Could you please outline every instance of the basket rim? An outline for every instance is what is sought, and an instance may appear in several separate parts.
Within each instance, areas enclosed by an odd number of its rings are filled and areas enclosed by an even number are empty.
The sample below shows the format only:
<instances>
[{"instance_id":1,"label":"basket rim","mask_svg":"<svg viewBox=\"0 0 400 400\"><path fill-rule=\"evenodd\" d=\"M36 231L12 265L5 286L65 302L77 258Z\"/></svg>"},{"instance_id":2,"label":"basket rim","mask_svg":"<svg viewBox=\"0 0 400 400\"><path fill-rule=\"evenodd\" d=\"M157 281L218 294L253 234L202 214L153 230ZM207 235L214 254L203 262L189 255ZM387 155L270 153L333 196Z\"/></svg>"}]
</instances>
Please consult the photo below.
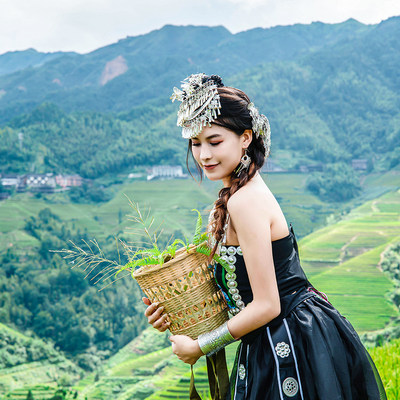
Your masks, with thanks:
<instances>
[{"instance_id":1,"label":"basket rim","mask_svg":"<svg viewBox=\"0 0 400 400\"><path fill-rule=\"evenodd\" d=\"M189 256L194 253L197 248L207 243L207 240L197 245L190 244L189 248L183 247L178 249L176 253L181 252L178 256L162 264L163 265L158 264L154 264L140 267L139 269L133 271L132 274L133 278L145 276L154 272L162 269L167 268ZM202 255L202 253L198 253L196 254Z\"/></svg>"}]
</instances>

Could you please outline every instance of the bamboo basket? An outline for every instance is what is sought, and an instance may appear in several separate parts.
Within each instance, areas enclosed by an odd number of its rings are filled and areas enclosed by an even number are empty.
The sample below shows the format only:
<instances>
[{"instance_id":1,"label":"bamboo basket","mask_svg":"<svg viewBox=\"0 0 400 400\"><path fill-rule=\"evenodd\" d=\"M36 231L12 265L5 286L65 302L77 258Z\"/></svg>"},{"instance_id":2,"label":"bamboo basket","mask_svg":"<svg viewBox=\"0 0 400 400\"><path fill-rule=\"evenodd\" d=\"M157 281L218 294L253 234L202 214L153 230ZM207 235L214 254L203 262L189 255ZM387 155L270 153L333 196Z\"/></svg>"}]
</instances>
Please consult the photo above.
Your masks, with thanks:
<instances>
[{"instance_id":1,"label":"bamboo basket","mask_svg":"<svg viewBox=\"0 0 400 400\"><path fill-rule=\"evenodd\" d=\"M177 251L175 257L162 265L157 265L142 267L132 273L146 296L153 302L159 302L160 306L164 306L164 312L167 313L170 324L169 330L174 334L188 335L194 340L201 334L213 330L228 320L228 306L222 293L216 283L206 255L196 252L196 246L191 246L188 251L184 248Z\"/></svg>"}]
</instances>

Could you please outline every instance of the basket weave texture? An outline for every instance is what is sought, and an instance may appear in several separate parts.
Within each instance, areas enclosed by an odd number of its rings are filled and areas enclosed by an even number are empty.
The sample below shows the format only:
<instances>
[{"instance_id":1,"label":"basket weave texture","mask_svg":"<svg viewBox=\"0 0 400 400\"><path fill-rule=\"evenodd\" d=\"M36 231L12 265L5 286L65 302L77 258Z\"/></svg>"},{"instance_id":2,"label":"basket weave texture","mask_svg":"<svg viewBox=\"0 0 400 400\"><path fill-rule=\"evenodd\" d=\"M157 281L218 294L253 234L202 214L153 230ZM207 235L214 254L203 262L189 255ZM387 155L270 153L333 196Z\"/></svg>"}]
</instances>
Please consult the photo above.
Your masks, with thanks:
<instances>
[{"instance_id":1,"label":"basket weave texture","mask_svg":"<svg viewBox=\"0 0 400 400\"><path fill-rule=\"evenodd\" d=\"M228 308L224 296L216 284L212 271L209 267L208 259L206 255L196 252L196 246L191 246L188 251L184 248L177 251L173 259L161 265L146 266L134 271L133 275L146 296L153 302L159 302L160 306L164 306L164 312L167 313L170 324L169 330L174 334L188 335L195 340L201 334L213 330L228 320Z\"/></svg>"}]
</instances>

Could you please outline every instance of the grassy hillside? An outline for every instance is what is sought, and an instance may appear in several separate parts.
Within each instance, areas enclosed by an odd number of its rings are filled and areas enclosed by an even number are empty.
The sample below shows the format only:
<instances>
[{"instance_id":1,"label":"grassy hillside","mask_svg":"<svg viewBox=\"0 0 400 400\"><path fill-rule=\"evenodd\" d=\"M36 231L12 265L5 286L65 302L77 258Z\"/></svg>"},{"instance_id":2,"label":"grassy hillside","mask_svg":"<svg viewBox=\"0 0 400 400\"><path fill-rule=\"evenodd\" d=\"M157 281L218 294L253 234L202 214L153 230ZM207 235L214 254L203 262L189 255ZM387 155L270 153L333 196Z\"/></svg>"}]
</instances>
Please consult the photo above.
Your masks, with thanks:
<instances>
[{"instance_id":1,"label":"grassy hillside","mask_svg":"<svg viewBox=\"0 0 400 400\"><path fill-rule=\"evenodd\" d=\"M400 400L400 339L397 339L381 347L369 349L369 351L378 369L386 390L388 398L388 400Z\"/></svg>"},{"instance_id":2,"label":"grassy hillside","mask_svg":"<svg viewBox=\"0 0 400 400\"><path fill-rule=\"evenodd\" d=\"M48 207L64 221L72 221L75 228L88 231L91 236L101 239L120 232L133 225L126 216L133 213L126 196L140 203L143 207L149 206L154 216L159 223L163 223L164 229L171 234L178 230L187 235L191 234L194 228L195 216L191 209L196 208L202 211L206 214L215 199L219 186L210 182L205 182L200 185L190 179L185 180L161 181L127 181L121 184L113 185L111 189L114 193L113 199L106 203L94 204L81 204L71 203L66 193L54 193L39 199L29 193L19 193L4 201L0 202L0 251L4 251L7 246L14 245L25 249L37 246L37 240L23 231L25 221L28 217L37 215L41 209ZM264 177L280 202L289 222L293 222L297 233L302 236L308 233L325 222L326 217L335 211L335 205L320 200L315 196L305 191L304 186L307 174L270 174Z\"/></svg>"},{"instance_id":3,"label":"grassy hillside","mask_svg":"<svg viewBox=\"0 0 400 400\"><path fill-rule=\"evenodd\" d=\"M43 399L50 398L60 385L69 384L80 378L83 374L83 370L69 360L60 352L55 349L52 345L37 338L29 337L0 323L0 398L14 400L21 399L26 399L28 390L31 389L35 399Z\"/></svg>"},{"instance_id":4,"label":"grassy hillside","mask_svg":"<svg viewBox=\"0 0 400 400\"><path fill-rule=\"evenodd\" d=\"M179 360L173 355L169 344L153 352L155 343L160 343L168 335L159 333L150 327L139 337L130 343L108 360L98 372L87 377L73 387L79 392L79 399L92 399L139 400L144 399L153 400L176 399L187 399L190 379L190 367ZM196 364L194 370L197 391L204 395L208 392L208 382L204 356ZM227 357L229 368L231 368L234 358L237 344L227 347Z\"/></svg>"},{"instance_id":5,"label":"grassy hillside","mask_svg":"<svg viewBox=\"0 0 400 400\"><path fill-rule=\"evenodd\" d=\"M131 343L122 350L107 363L103 371L97 377L97 382L92 376L82 381L74 388L79 390L78 399L104 400L112 398L116 400L175 400L188 398L190 377L190 367L179 360L172 354L170 347L140 356L135 351L136 342ZM377 348L369 349L371 355L379 371L388 395L388 400L400 400L400 338ZM204 356L196 364L194 370L196 387L203 399L208 399L208 386ZM227 352L228 368L231 370L237 345L233 344L226 348Z\"/></svg>"},{"instance_id":6,"label":"grassy hillside","mask_svg":"<svg viewBox=\"0 0 400 400\"><path fill-rule=\"evenodd\" d=\"M399 316L399 312L387 299L387 295L393 288L393 284L379 267L382 252L391 244L400 241L400 189L393 192L389 192L354 209L335 225L325 227L310 234L300 242L300 256L306 271L316 287L327 293L332 302L354 325L359 332L378 329L389 322L392 317Z\"/></svg>"},{"instance_id":7,"label":"grassy hillside","mask_svg":"<svg viewBox=\"0 0 400 400\"><path fill-rule=\"evenodd\" d=\"M270 174L264 177L281 204L288 221L293 223L299 242L302 263L312 282L317 288L327 293L331 301L353 324L359 332L370 331L382 328L399 313L387 299L387 295L393 288L392 282L379 270L380 255L390 243L399 240L400 210L400 171L392 171L385 174L365 175L363 197L342 204L324 203L304 190L306 174ZM131 224L124 215L131 213L125 194L141 203L150 205L157 220L162 221L168 233L191 234L195 217L191 210L192 206L204 211L209 209L218 187L209 181L200 186L189 180L169 181L147 182L142 181L126 182L109 187L114 193L113 199L103 204L71 204L63 193L51 194L39 199L27 193L18 195L0 203L0 252L12 245L25 255L37 251L38 241L23 230L25 218L36 215L43 207L48 207L66 221L72 221L82 232L86 227L92 236L101 239L122 231ZM87 376L72 388L71 397L76 389L80 398L97 399L169 399L186 398L190 376L188 367L172 356L169 347L164 349L163 337L146 337L145 333L112 357L98 370ZM50 398L57 388L57 377L63 376L51 362L40 360L1 370L0 386L10 399L25 399L29 388L37 392L35 398ZM207 391L205 364L202 360L196 367L195 373L200 391ZM232 363L234 352L233 348L228 351L228 358ZM12 386L4 386L3 382L10 382L10 375L13 380ZM159 348L153 353L156 344Z\"/></svg>"}]
</instances>

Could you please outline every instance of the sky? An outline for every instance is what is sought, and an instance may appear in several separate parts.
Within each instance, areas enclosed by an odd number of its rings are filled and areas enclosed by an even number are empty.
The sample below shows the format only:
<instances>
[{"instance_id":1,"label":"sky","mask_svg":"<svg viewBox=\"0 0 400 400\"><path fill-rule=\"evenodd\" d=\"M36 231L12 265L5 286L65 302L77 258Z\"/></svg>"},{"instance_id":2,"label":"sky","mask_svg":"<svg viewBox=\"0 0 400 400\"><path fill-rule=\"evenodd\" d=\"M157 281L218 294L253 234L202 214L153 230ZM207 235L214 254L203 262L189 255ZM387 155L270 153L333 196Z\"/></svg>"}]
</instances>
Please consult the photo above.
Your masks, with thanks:
<instances>
[{"instance_id":1,"label":"sky","mask_svg":"<svg viewBox=\"0 0 400 400\"><path fill-rule=\"evenodd\" d=\"M11 0L0 0L0 54L11 51L33 48L41 52L70 51L86 53L129 36L144 34L168 24L181 25L206 25L210 26L223 25L233 33L257 27L269 28L278 25L291 25L297 23L308 24L315 21L330 23L337 23L352 18L367 24L376 24L387 18L400 15L400 0L394 0Z\"/></svg>"}]
</instances>

